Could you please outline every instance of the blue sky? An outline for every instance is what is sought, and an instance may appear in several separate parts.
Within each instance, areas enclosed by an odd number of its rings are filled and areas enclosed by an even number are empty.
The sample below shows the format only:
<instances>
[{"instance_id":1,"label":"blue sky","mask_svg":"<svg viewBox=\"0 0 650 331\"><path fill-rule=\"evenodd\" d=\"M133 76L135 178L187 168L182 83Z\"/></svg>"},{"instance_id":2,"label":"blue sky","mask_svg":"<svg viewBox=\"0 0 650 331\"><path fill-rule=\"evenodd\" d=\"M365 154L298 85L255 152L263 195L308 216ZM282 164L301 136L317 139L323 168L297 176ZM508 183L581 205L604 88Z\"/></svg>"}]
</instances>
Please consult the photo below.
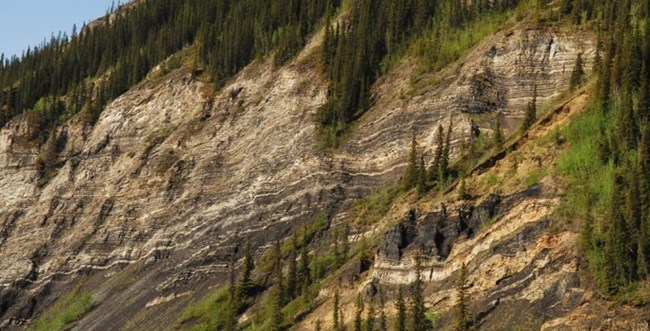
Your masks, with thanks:
<instances>
[{"instance_id":1,"label":"blue sky","mask_svg":"<svg viewBox=\"0 0 650 331\"><path fill-rule=\"evenodd\" d=\"M14 54L19 56L29 46L39 45L45 39L49 40L52 34L57 35L60 30L70 34L74 23L80 28L84 22L88 22L105 14L112 4L114 0L0 0L0 53L4 53L7 58ZM128 1L122 0L122 4ZM116 6L119 1L115 1Z\"/></svg>"}]
</instances>

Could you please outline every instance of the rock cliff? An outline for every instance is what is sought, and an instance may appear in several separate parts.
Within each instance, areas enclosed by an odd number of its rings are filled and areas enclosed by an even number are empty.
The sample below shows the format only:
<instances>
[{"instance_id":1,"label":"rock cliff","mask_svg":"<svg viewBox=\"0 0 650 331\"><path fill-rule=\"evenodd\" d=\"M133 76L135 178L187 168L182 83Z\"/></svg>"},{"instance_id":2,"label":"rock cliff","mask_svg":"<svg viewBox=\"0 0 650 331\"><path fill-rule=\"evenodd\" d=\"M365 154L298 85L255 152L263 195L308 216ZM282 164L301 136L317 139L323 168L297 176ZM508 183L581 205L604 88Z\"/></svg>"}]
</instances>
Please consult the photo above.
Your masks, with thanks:
<instances>
[{"instance_id":1,"label":"rock cliff","mask_svg":"<svg viewBox=\"0 0 650 331\"><path fill-rule=\"evenodd\" d=\"M315 117L328 92L316 60L317 36L292 62L276 69L269 58L250 65L218 92L187 68L167 74L155 70L146 81L111 103L92 127L80 115L69 120L45 143L36 143L29 116L17 117L0 131L0 328L20 329L70 288L81 283L89 289L96 306L75 328L80 330L149 329L156 325L172 325L181 309L224 281L228 260L241 257L241 243L251 241L258 255L276 238L282 238L321 211L329 212L335 224L347 221L347 210L354 201L383 186L397 181L404 167L410 139L414 132L428 156L433 152L437 125L454 121L454 147L470 135L475 121L484 133L493 126L479 114L499 112L512 117L520 116L537 85L540 103L551 102L566 89L573 64L579 52L590 62L594 52L594 38L591 34L517 24L490 37L444 71L442 82L421 88L410 85L417 66L407 59L374 88L374 104L338 151L320 148ZM549 233L550 216L560 200L557 192L543 184L522 191L487 195L475 204L448 204L444 210L437 207L414 210L407 221L385 235L369 279L387 286L410 281L410 250L417 245L431 252L428 262L429 303L439 311L450 308L454 275L462 262L469 264L477 307L483 307L482 322L498 327L500 316L511 313L520 301L534 303L550 316L563 317L583 298L572 232ZM45 172L37 166L52 145L56 146L54 165Z\"/></svg>"}]
</instances>

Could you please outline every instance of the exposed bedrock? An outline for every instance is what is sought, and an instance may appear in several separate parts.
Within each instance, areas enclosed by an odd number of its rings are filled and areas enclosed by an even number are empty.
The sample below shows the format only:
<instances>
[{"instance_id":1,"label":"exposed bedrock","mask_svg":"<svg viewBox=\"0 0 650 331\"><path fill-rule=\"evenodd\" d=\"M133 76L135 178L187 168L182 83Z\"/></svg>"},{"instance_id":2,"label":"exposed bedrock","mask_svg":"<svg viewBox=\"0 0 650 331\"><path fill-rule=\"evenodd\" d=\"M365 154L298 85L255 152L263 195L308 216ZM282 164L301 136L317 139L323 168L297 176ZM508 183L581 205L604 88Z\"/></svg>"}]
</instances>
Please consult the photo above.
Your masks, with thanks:
<instances>
[{"instance_id":1,"label":"exposed bedrock","mask_svg":"<svg viewBox=\"0 0 650 331\"><path fill-rule=\"evenodd\" d=\"M93 296L98 305L77 327L84 330L122 328L132 316L146 309L147 321L133 321L135 330L173 322L175 314L164 314L202 296L223 277L230 255L241 256L241 243L251 241L258 253L323 210L330 213L335 223L346 220L343 212L351 202L400 178L413 131L427 154L433 150L436 127L454 117L454 145L471 132L471 113L498 111L518 115L532 95L531 84L537 84L541 104L559 93L567 83L571 67L579 51L591 60L593 49L593 36L550 30L523 30L503 31L480 44L463 59L463 64L436 87L407 98L400 97L400 90L408 90L410 71L397 70L376 86L377 103L338 151L323 151L319 146L315 115L326 99L327 87L312 56L316 39L291 63L276 70L269 60L252 64L216 94L188 70L177 71L162 79L149 79L109 104L93 128L86 125L82 116L75 116L56 131L57 154L47 171L40 166L47 143L37 143L28 116L18 117L0 130L0 328L18 328L81 279L94 287ZM421 233L398 230L395 243L386 243L381 253L391 260L400 260L413 244L424 247L441 261L452 259L460 237L483 246L483 241L474 237L490 208L479 204L460 214L450 207L427 215L431 228ZM386 281L401 276L399 272L378 277ZM430 279L442 279L448 274L432 272ZM502 255L481 250L487 258Z\"/></svg>"}]
</instances>

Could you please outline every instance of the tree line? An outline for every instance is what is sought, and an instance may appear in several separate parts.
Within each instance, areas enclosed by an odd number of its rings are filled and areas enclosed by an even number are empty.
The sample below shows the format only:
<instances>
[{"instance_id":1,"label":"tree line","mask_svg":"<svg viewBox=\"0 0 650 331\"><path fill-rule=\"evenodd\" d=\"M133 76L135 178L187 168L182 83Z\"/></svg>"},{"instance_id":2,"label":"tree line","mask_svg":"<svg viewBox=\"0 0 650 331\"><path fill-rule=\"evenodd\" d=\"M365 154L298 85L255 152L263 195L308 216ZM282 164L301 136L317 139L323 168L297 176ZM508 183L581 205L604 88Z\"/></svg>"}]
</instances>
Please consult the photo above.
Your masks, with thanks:
<instances>
[{"instance_id":1,"label":"tree line","mask_svg":"<svg viewBox=\"0 0 650 331\"><path fill-rule=\"evenodd\" d=\"M650 73L650 2L643 0L606 1L602 0L563 0L560 8L572 24L590 24L596 28L598 39L594 68L596 79L595 91L596 99L594 107L599 111L600 127L591 138L595 146L601 168L608 169L606 194L602 198L605 207L603 215L588 217L583 221L582 238L582 247L598 285L607 293L614 294L630 288L636 281L647 279L650 265ZM582 66L582 59L578 58L574 72L582 73L578 66ZM594 200L590 205L592 209L599 208Z\"/></svg>"},{"instance_id":2,"label":"tree line","mask_svg":"<svg viewBox=\"0 0 650 331\"><path fill-rule=\"evenodd\" d=\"M493 12L502 12L515 7L520 0L473 1L447 0L434 2L426 0L361 0L352 2L349 15L333 24L328 20L325 29L322 54L325 75L330 82L328 102L322 107L319 116L323 129L323 137L329 145L335 146L354 120L364 113L372 105L371 87L386 69L392 60L405 52L413 41L425 31L430 30L435 31L436 35L442 36L452 28L462 27L483 15Z\"/></svg>"},{"instance_id":3,"label":"tree line","mask_svg":"<svg viewBox=\"0 0 650 331\"><path fill-rule=\"evenodd\" d=\"M0 56L0 127L19 113L31 112L39 124L60 121L80 111L87 111L91 120L96 119L106 104L142 80L151 69L176 52L191 45L196 45L195 67L207 68L215 83L220 85L250 62L275 51L276 64L284 62L303 46L307 37L318 28L326 12L331 14L339 5L339 0L275 0L265 1L243 0L198 0L180 1L148 0L124 10L111 10L101 19L80 29L73 28L72 35L60 33L38 46L27 50L19 57ZM36 109L37 102L45 99L54 100L41 109ZM56 102L63 106L50 106Z\"/></svg>"}]
</instances>

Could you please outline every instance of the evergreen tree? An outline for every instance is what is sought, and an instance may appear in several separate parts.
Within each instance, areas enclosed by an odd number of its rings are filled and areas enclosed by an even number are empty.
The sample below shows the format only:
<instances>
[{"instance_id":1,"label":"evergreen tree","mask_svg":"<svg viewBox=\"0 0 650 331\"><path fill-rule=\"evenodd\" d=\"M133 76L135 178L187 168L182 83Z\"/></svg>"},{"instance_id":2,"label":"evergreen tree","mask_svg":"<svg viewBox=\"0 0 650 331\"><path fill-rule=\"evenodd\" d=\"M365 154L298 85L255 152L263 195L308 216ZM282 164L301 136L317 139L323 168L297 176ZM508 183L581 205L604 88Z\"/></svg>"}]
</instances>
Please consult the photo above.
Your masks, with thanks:
<instances>
[{"instance_id":1,"label":"evergreen tree","mask_svg":"<svg viewBox=\"0 0 650 331\"><path fill-rule=\"evenodd\" d=\"M354 329L354 331L362 331L363 314L364 310L364 303L362 299L361 294L358 294L357 297L355 307Z\"/></svg>"},{"instance_id":2,"label":"evergreen tree","mask_svg":"<svg viewBox=\"0 0 650 331\"><path fill-rule=\"evenodd\" d=\"M232 331L236 330L237 326L237 321L236 319L239 308L239 299L237 296L236 287L235 283L236 281L234 261L229 262L229 271L228 294L228 301L226 309L224 313L224 317L223 328L226 331Z\"/></svg>"},{"instance_id":3,"label":"evergreen tree","mask_svg":"<svg viewBox=\"0 0 650 331\"><path fill-rule=\"evenodd\" d=\"M617 108L616 127L616 142L612 144L611 149L618 151L617 157L623 158L628 151L636 148L637 137L638 135L637 120L636 122L633 106L633 102L631 92L624 92L621 98L621 102Z\"/></svg>"},{"instance_id":4,"label":"evergreen tree","mask_svg":"<svg viewBox=\"0 0 650 331\"><path fill-rule=\"evenodd\" d=\"M284 305L284 295L282 285L282 278L276 275L274 280L274 284L270 292L269 302L270 312L270 319L271 323L270 328L271 331L277 331L284 330L284 318L282 308Z\"/></svg>"},{"instance_id":5,"label":"evergreen tree","mask_svg":"<svg viewBox=\"0 0 650 331\"><path fill-rule=\"evenodd\" d=\"M649 263L650 251L650 136L649 127L647 124L643 130L639 146L638 163L638 190L639 188L638 201L641 216L638 233L637 254L637 266L640 279L646 279L650 274L650 267Z\"/></svg>"},{"instance_id":6,"label":"evergreen tree","mask_svg":"<svg viewBox=\"0 0 650 331\"><path fill-rule=\"evenodd\" d=\"M253 287L251 276L252 272L255 267L253 255L250 243L247 243L245 247L244 256L244 261L243 268L241 272L241 276L239 280L238 286L239 288L238 292L243 294L248 295Z\"/></svg>"},{"instance_id":7,"label":"evergreen tree","mask_svg":"<svg viewBox=\"0 0 650 331\"><path fill-rule=\"evenodd\" d=\"M650 124L650 75L645 64L644 63L641 72L640 85L638 95L638 104L637 117L640 123L639 127Z\"/></svg>"},{"instance_id":8,"label":"evergreen tree","mask_svg":"<svg viewBox=\"0 0 650 331\"><path fill-rule=\"evenodd\" d=\"M453 127L453 121L451 119L446 133L443 151L440 161L438 173L439 179L440 184L448 180L450 173L449 165L450 159L451 139Z\"/></svg>"},{"instance_id":9,"label":"evergreen tree","mask_svg":"<svg viewBox=\"0 0 650 331\"><path fill-rule=\"evenodd\" d=\"M370 304L369 302L368 308L366 314L365 324L364 327L364 331L374 331L375 329L375 313L374 309L375 309L373 300L371 300Z\"/></svg>"},{"instance_id":10,"label":"evergreen tree","mask_svg":"<svg viewBox=\"0 0 650 331\"><path fill-rule=\"evenodd\" d=\"M611 66L612 62L611 53L611 45L606 50L604 59L602 67L599 71L597 86L598 96L598 102L601 106L601 111L606 112L609 108L610 104L611 82Z\"/></svg>"},{"instance_id":11,"label":"evergreen tree","mask_svg":"<svg viewBox=\"0 0 650 331\"><path fill-rule=\"evenodd\" d=\"M332 317L333 325L332 330L336 331L340 331L341 330L340 323L340 297L339 290L337 289L334 296Z\"/></svg>"},{"instance_id":12,"label":"evergreen tree","mask_svg":"<svg viewBox=\"0 0 650 331\"><path fill-rule=\"evenodd\" d=\"M298 249L297 236L297 232L294 232L292 243L292 247L289 258L289 268L287 276L287 284L286 289L287 293L286 295L288 300L295 298L298 287L298 269L296 257L296 253Z\"/></svg>"},{"instance_id":13,"label":"evergreen tree","mask_svg":"<svg viewBox=\"0 0 650 331\"><path fill-rule=\"evenodd\" d=\"M431 323L426 316L426 309L424 303L424 285L422 279L422 274L421 255L418 251L415 256L415 263L416 279L412 285L411 302L411 310L412 314L411 319L411 327L408 329L415 331L427 331L432 329Z\"/></svg>"},{"instance_id":14,"label":"evergreen tree","mask_svg":"<svg viewBox=\"0 0 650 331\"><path fill-rule=\"evenodd\" d=\"M388 331L388 323L386 314L385 309L385 302L386 300L385 295L383 291L380 291L379 295L380 305L380 310L379 327L379 331Z\"/></svg>"},{"instance_id":15,"label":"evergreen tree","mask_svg":"<svg viewBox=\"0 0 650 331\"><path fill-rule=\"evenodd\" d=\"M621 211L621 206L625 205L621 195L613 194L610 202L606 217L607 223L605 233L604 251L606 258L606 262L602 271L604 273L603 286L611 293L615 293L625 284L628 276L628 268L630 263L626 258L625 244L628 237L626 232L624 216ZM617 173L612 184L614 192L624 192L624 182L623 177Z\"/></svg>"},{"instance_id":16,"label":"evergreen tree","mask_svg":"<svg viewBox=\"0 0 650 331\"><path fill-rule=\"evenodd\" d=\"M629 169L628 189L626 194L625 209L626 228L630 230L631 237L627 239L627 245L626 250L630 256L634 263L630 271L632 279L636 279L639 274L648 272L646 270L638 271L642 268L647 269L645 258L640 256L644 255L644 246L642 236L642 215L640 203L639 170L637 164L628 164L627 166Z\"/></svg>"},{"instance_id":17,"label":"evergreen tree","mask_svg":"<svg viewBox=\"0 0 650 331\"><path fill-rule=\"evenodd\" d=\"M284 281L282 261L281 247L279 239L276 239L274 246L274 262L273 266L274 282L274 286L277 286L277 298L273 298L278 301L278 304L281 308L286 303L286 299L285 295L286 293L286 289L284 285L285 281Z\"/></svg>"},{"instance_id":18,"label":"evergreen tree","mask_svg":"<svg viewBox=\"0 0 650 331\"><path fill-rule=\"evenodd\" d=\"M306 228L305 228L303 237L303 241L301 245L300 252L299 278L301 289L301 294L306 295L311 284L311 271L309 266L310 262L308 249L307 234Z\"/></svg>"},{"instance_id":19,"label":"evergreen tree","mask_svg":"<svg viewBox=\"0 0 650 331\"><path fill-rule=\"evenodd\" d=\"M396 299L395 304L397 312L394 325L394 331L406 331L407 314L403 294L403 289L401 285L398 288L397 298Z\"/></svg>"},{"instance_id":20,"label":"evergreen tree","mask_svg":"<svg viewBox=\"0 0 650 331\"><path fill-rule=\"evenodd\" d=\"M419 159L419 161L417 169L417 187L418 193L421 197L422 196L427 192L426 179L426 169L423 155L421 155Z\"/></svg>"},{"instance_id":21,"label":"evergreen tree","mask_svg":"<svg viewBox=\"0 0 650 331\"><path fill-rule=\"evenodd\" d=\"M537 95L537 87L535 84L533 91L533 97L531 101L527 105L524 118L522 122L521 127L522 132L526 131L536 122L537 118L537 107L536 103Z\"/></svg>"},{"instance_id":22,"label":"evergreen tree","mask_svg":"<svg viewBox=\"0 0 650 331\"><path fill-rule=\"evenodd\" d=\"M598 38L596 44L596 48L595 52L593 65L592 70L596 73L600 73L600 69L602 65L602 43L601 36L602 35L598 34Z\"/></svg>"},{"instance_id":23,"label":"evergreen tree","mask_svg":"<svg viewBox=\"0 0 650 331\"><path fill-rule=\"evenodd\" d=\"M571 75L570 82L570 90L574 90L582 84L584 77L585 72L584 71L584 65L582 57L582 53L578 53L576 61Z\"/></svg>"},{"instance_id":24,"label":"evergreen tree","mask_svg":"<svg viewBox=\"0 0 650 331\"><path fill-rule=\"evenodd\" d=\"M496 114L496 120L495 131L493 137L493 143L495 150L500 151L503 147L503 145L505 140L502 129L502 124L500 114Z\"/></svg>"},{"instance_id":25,"label":"evergreen tree","mask_svg":"<svg viewBox=\"0 0 650 331\"><path fill-rule=\"evenodd\" d=\"M467 266L463 263L460 270L460 274L458 279L456 288L457 296L457 302L455 306L456 318L456 325L455 329L458 331L464 331L469 330L471 325L466 299L467 277Z\"/></svg>"},{"instance_id":26,"label":"evergreen tree","mask_svg":"<svg viewBox=\"0 0 650 331\"><path fill-rule=\"evenodd\" d=\"M343 265L344 262L347 261L349 255L350 249L350 243L349 239L350 235L350 226L347 222L346 224L345 222L344 227L342 234L342 244L343 242L341 257L341 261L340 265Z\"/></svg>"},{"instance_id":27,"label":"evergreen tree","mask_svg":"<svg viewBox=\"0 0 650 331\"><path fill-rule=\"evenodd\" d=\"M443 157L444 147L444 130L442 125L439 125L438 128L436 138L437 143L436 148L434 155L434 158L430 166L428 173L429 180L433 182L437 180L441 162Z\"/></svg>"},{"instance_id":28,"label":"evergreen tree","mask_svg":"<svg viewBox=\"0 0 650 331\"><path fill-rule=\"evenodd\" d=\"M458 199L461 200L466 200L470 198L470 196L467 191L465 178L462 178L460 182L458 194Z\"/></svg>"}]
</instances>

